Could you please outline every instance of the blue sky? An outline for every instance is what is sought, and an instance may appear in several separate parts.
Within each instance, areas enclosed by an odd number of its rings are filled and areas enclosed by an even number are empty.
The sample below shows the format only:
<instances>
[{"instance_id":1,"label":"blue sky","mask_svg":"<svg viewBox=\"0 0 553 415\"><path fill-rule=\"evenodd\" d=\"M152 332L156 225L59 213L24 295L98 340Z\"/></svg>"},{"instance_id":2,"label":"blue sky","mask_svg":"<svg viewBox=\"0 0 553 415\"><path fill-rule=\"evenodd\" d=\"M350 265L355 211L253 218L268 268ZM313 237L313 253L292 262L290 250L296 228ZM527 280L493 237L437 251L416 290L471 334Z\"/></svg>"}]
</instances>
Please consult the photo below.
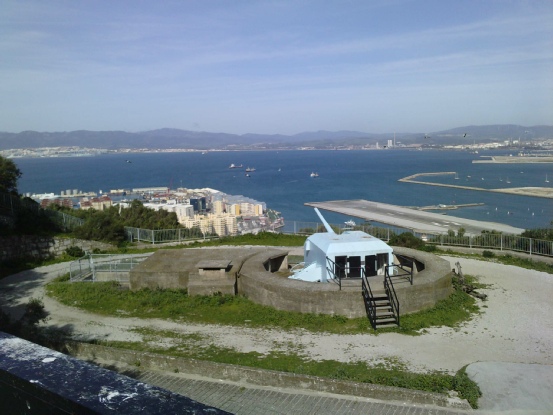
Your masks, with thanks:
<instances>
[{"instance_id":1,"label":"blue sky","mask_svg":"<svg viewBox=\"0 0 553 415\"><path fill-rule=\"evenodd\" d=\"M2 1L0 18L0 131L68 131L81 129L140 131L166 127L210 132L288 134L319 130L354 130L368 132L429 132L468 125L500 124L553 125L553 0L467 0L411 1L407 0L233 1L50 0Z\"/></svg>"}]
</instances>

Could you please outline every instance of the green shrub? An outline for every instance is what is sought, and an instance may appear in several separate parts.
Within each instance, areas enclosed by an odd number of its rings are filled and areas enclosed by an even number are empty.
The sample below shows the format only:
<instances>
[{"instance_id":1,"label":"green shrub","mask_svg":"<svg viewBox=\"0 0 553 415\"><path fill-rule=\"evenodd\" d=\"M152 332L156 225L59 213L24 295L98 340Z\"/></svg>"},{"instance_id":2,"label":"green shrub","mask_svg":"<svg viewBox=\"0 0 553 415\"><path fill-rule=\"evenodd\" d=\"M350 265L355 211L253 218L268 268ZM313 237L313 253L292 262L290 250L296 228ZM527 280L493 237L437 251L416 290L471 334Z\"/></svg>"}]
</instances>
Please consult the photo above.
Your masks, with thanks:
<instances>
[{"instance_id":1,"label":"green shrub","mask_svg":"<svg viewBox=\"0 0 553 415\"><path fill-rule=\"evenodd\" d=\"M491 258L495 257L495 255L492 251L484 250L482 254L484 258Z\"/></svg>"},{"instance_id":2,"label":"green shrub","mask_svg":"<svg viewBox=\"0 0 553 415\"><path fill-rule=\"evenodd\" d=\"M475 382L470 379L466 373L466 366L459 370L456 374L453 379L453 390L457 391L460 397L467 400L473 409L478 408L478 398L482 396L481 390Z\"/></svg>"},{"instance_id":3,"label":"green shrub","mask_svg":"<svg viewBox=\"0 0 553 415\"><path fill-rule=\"evenodd\" d=\"M410 248L422 250L425 246L425 243L410 232L405 232L398 235L393 235L390 239L389 244L393 246L405 247Z\"/></svg>"},{"instance_id":4,"label":"green shrub","mask_svg":"<svg viewBox=\"0 0 553 415\"><path fill-rule=\"evenodd\" d=\"M77 246L71 246L65 250L65 253L69 256L75 258L80 258L84 256L85 254L84 250L81 247Z\"/></svg>"}]
</instances>

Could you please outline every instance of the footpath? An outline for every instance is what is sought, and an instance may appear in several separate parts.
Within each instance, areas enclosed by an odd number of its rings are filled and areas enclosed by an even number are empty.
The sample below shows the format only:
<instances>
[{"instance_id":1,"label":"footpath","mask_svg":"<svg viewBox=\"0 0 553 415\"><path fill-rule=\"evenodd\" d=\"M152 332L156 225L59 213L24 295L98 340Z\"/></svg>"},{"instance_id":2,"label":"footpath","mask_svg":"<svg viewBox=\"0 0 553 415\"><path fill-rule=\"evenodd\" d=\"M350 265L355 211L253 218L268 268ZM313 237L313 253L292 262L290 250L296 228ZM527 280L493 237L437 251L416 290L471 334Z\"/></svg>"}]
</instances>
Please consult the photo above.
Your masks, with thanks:
<instances>
[{"instance_id":1,"label":"footpath","mask_svg":"<svg viewBox=\"0 0 553 415\"><path fill-rule=\"evenodd\" d=\"M490 335L491 328L479 333L471 329L465 337L475 343L478 354L467 367L468 375L479 384L483 394L479 401L480 409L476 410L441 407L430 404L415 404L411 401L394 396L392 390L387 400L382 400L296 388L272 387L249 383L202 377L190 374L142 370L136 376L140 381L164 388L189 397L200 402L237 414L457 414L475 412L485 414L553 414L553 363L548 332L553 334L553 310L550 293L553 288L553 275L487 262L464 259L462 269L471 275L484 275L484 282L492 282L497 288L492 288L498 301L503 298L499 294L507 292L512 303L518 297L517 290L528 286L534 280L541 282L532 286L532 297L537 304L527 304L524 317L520 308L511 318L503 314L497 316L497 330L510 330L510 337L502 340ZM40 298L45 283L56 276L67 272L67 264L57 264L28 271L0 281L0 295L3 306L8 306L10 314L15 317L30 297ZM441 355L452 346L441 335L439 342L445 343ZM523 362L521 351L531 352L535 348L528 361ZM509 357L501 357L500 345L506 346ZM45 302L57 307L56 302L45 297ZM526 328L536 328L525 335L520 332ZM493 307L487 309L484 317L492 315ZM447 258L453 263L457 258ZM52 317L57 315L52 307ZM535 362L541 356L540 365ZM541 313L534 312L538 306ZM76 309L71 315L79 314ZM86 321L91 321L88 314ZM487 344L492 339L495 343Z\"/></svg>"}]
</instances>

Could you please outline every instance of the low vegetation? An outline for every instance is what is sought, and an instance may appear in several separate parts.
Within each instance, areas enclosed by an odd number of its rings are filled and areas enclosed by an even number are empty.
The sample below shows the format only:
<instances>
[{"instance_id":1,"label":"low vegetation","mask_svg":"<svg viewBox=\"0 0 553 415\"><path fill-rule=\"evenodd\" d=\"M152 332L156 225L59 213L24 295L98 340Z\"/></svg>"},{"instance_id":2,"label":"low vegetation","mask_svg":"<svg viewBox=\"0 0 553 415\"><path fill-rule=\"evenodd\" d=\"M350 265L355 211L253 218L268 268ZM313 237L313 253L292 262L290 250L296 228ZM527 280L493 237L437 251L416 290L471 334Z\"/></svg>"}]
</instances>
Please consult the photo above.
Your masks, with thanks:
<instances>
[{"instance_id":1,"label":"low vegetation","mask_svg":"<svg viewBox=\"0 0 553 415\"><path fill-rule=\"evenodd\" d=\"M530 269L542 272L553 274L553 263L540 260L538 256L533 259L511 254L498 254L492 251L484 250L482 254L478 254L460 253L456 252L452 249L448 249L442 253L452 256L457 256L467 258L473 258L479 260L484 260L499 263L506 265L510 265L526 269Z\"/></svg>"},{"instance_id":2,"label":"low vegetation","mask_svg":"<svg viewBox=\"0 0 553 415\"><path fill-rule=\"evenodd\" d=\"M263 354L257 352L241 353L229 348L223 348L213 345L206 347L197 347L202 342L187 335L178 335L166 332L162 333L140 330L145 337L155 343L159 335L171 335L175 337L175 346L168 349L152 347L146 342L102 342L103 345L131 350L210 361L219 363L232 364L270 370L356 382L369 383L439 393L446 393L451 390L457 391L460 397L467 399L473 407L477 408L477 400L480 393L477 385L466 376L463 369L453 376L441 372L419 373L409 372L401 361L390 359L379 364L371 365L364 362L354 362L346 363L334 360L313 360L301 352L287 352L275 351Z\"/></svg>"},{"instance_id":3,"label":"low vegetation","mask_svg":"<svg viewBox=\"0 0 553 415\"><path fill-rule=\"evenodd\" d=\"M186 290L148 289L133 291L122 289L117 282L90 282L69 283L67 275L54 280L47 287L47 293L62 303L80 308L87 311L103 315L118 315L142 318L164 318L193 323L203 323L255 327L271 327L285 329L301 328L313 332L324 332L342 334L374 333L367 318L359 318L349 319L343 316L282 311L255 303L242 296L219 295L205 296L188 296ZM474 298L457 289L450 297L439 302L430 309L402 317L400 328L392 328L380 329L379 332L394 331L415 335L422 329L434 326L447 326L452 327L470 318L472 314L478 311Z\"/></svg>"},{"instance_id":4,"label":"low vegetation","mask_svg":"<svg viewBox=\"0 0 553 415\"><path fill-rule=\"evenodd\" d=\"M186 247L211 246L223 246L227 245L238 246L250 245L261 246L283 246L292 247L303 246L307 237L303 235L296 235L266 232L260 232L256 234L248 234L236 236L230 236L204 241L198 241L186 245Z\"/></svg>"},{"instance_id":5,"label":"low vegetation","mask_svg":"<svg viewBox=\"0 0 553 415\"><path fill-rule=\"evenodd\" d=\"M552 221L549 228L542 228L527 230L522 233L521 236L529 238L539 239L544 240L553 241L553 221Z\"/></svg>"}]
</instances>

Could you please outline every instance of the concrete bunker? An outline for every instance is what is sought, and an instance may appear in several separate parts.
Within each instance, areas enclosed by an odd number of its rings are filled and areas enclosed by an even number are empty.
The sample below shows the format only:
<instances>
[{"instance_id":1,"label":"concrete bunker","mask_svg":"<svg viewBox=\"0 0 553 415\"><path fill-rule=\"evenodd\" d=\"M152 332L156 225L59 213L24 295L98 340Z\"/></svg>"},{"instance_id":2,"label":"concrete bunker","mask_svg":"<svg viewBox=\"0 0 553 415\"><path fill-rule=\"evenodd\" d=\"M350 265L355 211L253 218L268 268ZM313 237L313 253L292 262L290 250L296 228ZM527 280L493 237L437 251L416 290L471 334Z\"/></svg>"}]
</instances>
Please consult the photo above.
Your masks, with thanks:
<instances>
[{"instance_id":1,"label":"concrete bunker","mask_svg":"<svg viewBox=\"0 0 553 415\"><path fill-rule=\"evenodd\" d=\"M399 316L433 306L437 302L449 296L452 291L452 272L448 262L432 254L399 247L394 248L363 232L350 231L338 236L333 231L311 235L304 245L304 258L313 261L289 279L280 271L288 271L288 250L266 247L241 247L189 249L158 251L130 271L130 288L134 290L142 288L179 288L188 290L189 295L211 295L217 293L229 295L243 295L255 302L282 310L347 316L349 318L368 316L372 325L389 323L399 324ZM321 216L327 229L331 229Z\"/></svg>"}]
</instances>

